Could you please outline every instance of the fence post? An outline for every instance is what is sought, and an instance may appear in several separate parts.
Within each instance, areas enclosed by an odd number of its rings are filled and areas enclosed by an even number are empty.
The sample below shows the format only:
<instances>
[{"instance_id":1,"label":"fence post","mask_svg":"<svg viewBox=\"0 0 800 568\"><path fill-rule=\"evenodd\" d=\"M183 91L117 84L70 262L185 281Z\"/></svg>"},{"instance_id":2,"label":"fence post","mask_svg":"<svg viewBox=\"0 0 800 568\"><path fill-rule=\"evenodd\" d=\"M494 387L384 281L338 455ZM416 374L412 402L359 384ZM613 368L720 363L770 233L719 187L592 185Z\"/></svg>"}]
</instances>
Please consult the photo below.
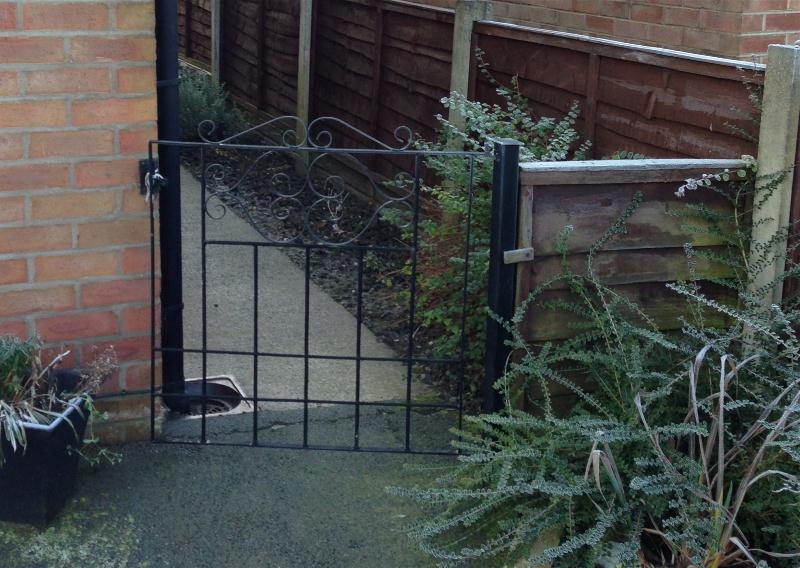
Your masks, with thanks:
<instances>
[{"instance_id":1,"label":"fence post","mask_svg":"<svg viewBox=\"0 0 800 568\"><path fill-rule=\"evenodd\" d=\"M776 181L770 177L783 171L787 173L762 206L753 212L753 226L751 256L758 255L757 249L770 241L779 230L790 222L790 214L800 118L800 46L770 45L768 53L768 59L763 98L758 152L759 174L763 179L756 184L761 188ZM774 250L779 252L776 262L756 275L751 285L751 292L772 284L785 270L787 241L774 243ZM779 284L773 288L772 296L767 295L764 300L765 306L782 303L783 285Z\"/></svg>"},{"instance_id":2,"label":"fence post","mask_svg":"<svg viewBox=\"0 0 800 568\"><path fill-rule=\"evenodd\" d=\"M488 297L488 306L490 311L505 320L512 318L515 309L517 264L504 264L504 251L516 249L517 239L519 184L519 158L521 143L515 140L503 139L494 142L494 167L492 193ZM503 407L502 397L493 388L494 383L503 375L511 350L505 343L511 336L500 323L487 316L485 371L482 393L484 412L495 412Z\"/></svg>"},{"instance_id":3,"label":"fence post","mask_svg":"<svg viewBox=\"0 0 800 568\"><path fill-rule=\"evenodd\" d=\"M472 49L472 38L474 22L489 18L492 4L491 0L457 0L456 4L453 37L450 91L467 96L469 89ZM449 114L449 120L460 129L464 127L464 118L455 110L451 108Z\"/></svg>"},{"instance_id":4,"label":"fence post","mask_svg":"<svg viewBox=\"0 0 800 568\"><path fill-rule=\"evenodd\" d=\"M312 52L312 37L314 0L300 0L299 42L298 57L297 86L296 115L303 124L298 124L298 141L304 136L304 127L310 120L310 99Z\"/></svg>"},{"instance_id":5,"label":"fence post","mask_svg":"<svg viewBox=\"0 0 800 568\"><path fill-rule=\"evenodd\" d=\"M221 63L220 58L221 54L222 14L222 0L211 0L210 6L211 12L211 72L212 80L216 83L221 83Z\"/></svg>"}]
</instances>

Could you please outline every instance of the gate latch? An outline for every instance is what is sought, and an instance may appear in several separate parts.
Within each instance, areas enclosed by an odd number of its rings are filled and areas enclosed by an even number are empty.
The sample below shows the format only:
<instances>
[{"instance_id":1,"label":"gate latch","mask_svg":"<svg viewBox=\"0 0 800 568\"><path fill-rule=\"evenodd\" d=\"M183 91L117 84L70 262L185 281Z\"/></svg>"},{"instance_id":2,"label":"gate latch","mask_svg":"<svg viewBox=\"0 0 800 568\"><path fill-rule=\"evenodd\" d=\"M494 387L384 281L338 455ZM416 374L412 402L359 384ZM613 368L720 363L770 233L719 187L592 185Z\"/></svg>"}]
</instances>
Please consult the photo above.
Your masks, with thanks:
<instances>
[{"instance_id":1,"label":"gate latch","mask_svg":"<svg viewBox=\"0 0 800 568\"><path fill-rule=\"evenodd\" d=\"M156 196L160 193L161 189L167 186L168 181L164 176L160 174L158 167L158 162L154 161L153 175L151 180L151 165L149 160L141 160L139 163L140 193L148 199L152 196Z\"/></svg>"},{"instance_id":2,"label":"gate latch","mask_svg":"<svg viewBox=\"0 0 800 568\"><path fill-rule=\"evenodd\" d=\"M513 264L525 262L529 262L534 260L534 249L530 247L528 248L523 248L506 251L503 254L503 258L504 264Z\"/></svg>"}]
</instances>

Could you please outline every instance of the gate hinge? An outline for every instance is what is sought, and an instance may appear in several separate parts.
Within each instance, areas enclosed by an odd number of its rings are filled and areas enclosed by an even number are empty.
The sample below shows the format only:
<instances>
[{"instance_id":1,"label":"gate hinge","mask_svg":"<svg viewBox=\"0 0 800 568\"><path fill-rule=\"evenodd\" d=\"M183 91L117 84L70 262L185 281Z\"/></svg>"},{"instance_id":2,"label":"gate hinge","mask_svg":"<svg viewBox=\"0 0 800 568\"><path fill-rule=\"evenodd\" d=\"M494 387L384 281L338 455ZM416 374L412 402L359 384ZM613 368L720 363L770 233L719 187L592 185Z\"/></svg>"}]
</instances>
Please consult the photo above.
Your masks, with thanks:
<instances>
[{"instance_id":1,"label":"gate hinge","mask_svg":"<svg viewBox=\"0 0 800 568\"><path fill-rule=\"evenodd\" d=\"M525 262L529 262L534 260L534 249L530 247L528 248L523 248L506 251L503 254L503 258L504 264L513 264Z\"/></svg>"},{"instance_id":2,"label":"gate hinge","mask_svg":"<svg viewBox=\"0 0 800 568\"><path fill-rule=\"evenodd\" d=\"M158 167L158 162L154 159L153 175L151 180L151 164L149 160L142 160L139 162L140 194L149 200L152 196L156 196L160 193L161 189L167 186L168 181L164 176L160 174Z\"/></svg>"}]
</instances>

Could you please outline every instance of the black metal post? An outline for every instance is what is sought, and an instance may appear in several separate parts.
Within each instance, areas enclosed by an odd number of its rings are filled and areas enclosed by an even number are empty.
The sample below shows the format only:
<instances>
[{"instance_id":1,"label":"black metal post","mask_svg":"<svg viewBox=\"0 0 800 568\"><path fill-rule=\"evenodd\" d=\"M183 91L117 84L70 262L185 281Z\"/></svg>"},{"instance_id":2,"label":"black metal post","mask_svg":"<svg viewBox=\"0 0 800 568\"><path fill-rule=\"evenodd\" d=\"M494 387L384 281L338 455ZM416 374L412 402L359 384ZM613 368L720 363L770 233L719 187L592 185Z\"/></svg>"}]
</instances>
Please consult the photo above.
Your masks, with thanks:
<instances>
[{"instance_id":1,"label":"black metal post","mask_svg":"<svg viewBox=\"0 0 800 568\"><path fill-rule=\"evenodd\" d=\"M495 314L506 320L512 318L515 308L516 280L516 264L504 264L504 251L516 249L517 239L519 184L519 156L521 143L514 140L504 139L495 141L492 198L491 235L489 269L488 302L489 309ZM503 407L502 397L492 386L503 375L507 361L511 351L505 342L511 337L503 326L492 318L487 317L485 374L483 388L483 412L495 412Z\"/></svg>"},{"instance_id":2,"label":"black metal post","mask_svg":"<svg viewBox=\"0 0 800 568\"><path fill-rule=\"evenodd\" d=\"M172 145L159 145L159 172L166 178L168 186L164 188L159 198L161 269L161 345L172 350L162 352L163 364L163 384L165 393L180 393L184 392L183 325L181 215L180 180L180 147ZM155 0L157 54L156 70L157 76L158 134L160 140L180 140L178 77L178 23L177 0ZM164 402L169 406L171 398L167 397Z\"/></svg>"}]
</instances>

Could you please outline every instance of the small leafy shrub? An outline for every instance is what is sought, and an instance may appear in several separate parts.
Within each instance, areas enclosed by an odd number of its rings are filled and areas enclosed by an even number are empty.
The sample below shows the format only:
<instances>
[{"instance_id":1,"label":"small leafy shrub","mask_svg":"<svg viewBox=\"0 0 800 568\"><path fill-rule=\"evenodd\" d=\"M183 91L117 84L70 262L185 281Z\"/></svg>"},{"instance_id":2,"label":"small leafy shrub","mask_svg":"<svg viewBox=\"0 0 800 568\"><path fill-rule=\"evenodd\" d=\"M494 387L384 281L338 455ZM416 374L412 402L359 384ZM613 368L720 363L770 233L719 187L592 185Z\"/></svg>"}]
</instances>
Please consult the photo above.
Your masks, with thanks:
<instances>
[{"instance_id":1,"label":"small leafy shrub","mask_svg":"<svg viewBox=\"0 0 800 568\"><path fill-rule=\"evenodd\" d=\"M430 156L425 163L430 179L422 188L436 211L431 217L420 221L420 251L417 296L417 312L434 356L442 358L459 357L462 339L461 328L463 306L465 231L470 205L468 192L470 172L469 159L449 156ZM513 138L523 143L519 156L522 162L582 159L590 143L581 143L574 127L579 114L577 102L562 119L534 116L527 100L521 95L516 77L510 88L497 84L483 65L482 70L494 84L503 101L502 106L471 101L456 92L441 101L446 108L455 110L466 119L462 130L439 114L440 136L436 142L418 144L426 150L463 149L469 151L483 151L495 138ZM471 253L469 257L465 333L465 349L466 400L474 406L479 402L480 384L483 369L491 205L492 157L475 158L471 207Z\"/></svg>"},{"instance_id":2,"label":"small leafy shrub","mask_svg":"<svg viewBox=\"0 0 800 568\"><path fill-rule=\"evenodd\" d=\"M212 134L214 139L222 139L243 130L244 120L241 113L231 101L222 84L214 83L208 74L196 69L182 65L179 79L181 140L186 141L200 141L198 130L201 123L207 120L212 121L215 126L213 133L204 131L204 134Z\"/></svg>"},{"instance_id":3,"label":"small leafy shrub","mask_svg":"<svg viewBox=\"0 0 800 568\"><path fill-rule=\"evenodd\" d=\"M732 205L730 214L691 204L677 216L688 230L710 232L723 238L723 249L697 250L685 247L692 278L669 285L687 304L681 333L663 333L638 306L601 283L592 267L597 253L626 228L626 222L636 212L641 196L636 196L621 217L589 251L585 276L572 273L566 259L569 226L557 239L564 258L562 274L554 278L567 283L574 300L540 303L543 307L578 315L573 337L562 342L531 346L516 329L528 309L552 283L544 283L517 311L513 320L505 323L518 356L497 386L507 396L504 412L470 418L454 445L464 452L457 465L430 488L392 488L393 493L415 499L430 509L428 519L410 529L410 536L442 565L511 565L520 560L531 566L674 566L678 567L797 566L800 542L800 346L795 330L800 318L797 297L787 297L782 305L764 305L764 298L786 279L800 275L800 268L792 265L781 279L755 292L747 292L757 275L780 254L776 246L786 237L787 227L766 244L751 243L751 215L776 184L770 182L756 192L754 182L726 185L736 174L726 172L688 181L677 193L702 190L722 193ZM734 303L723 303L707 295L695 271L700 257L727 265L730 276L716 282L736 292ZM570 392L575 403L569 409L557 408L552 394L556 388ZM526 397L527 411L520 410L516 399ZM529 399L533 387L540 396Z\"/></svg>"}]
</instances>

